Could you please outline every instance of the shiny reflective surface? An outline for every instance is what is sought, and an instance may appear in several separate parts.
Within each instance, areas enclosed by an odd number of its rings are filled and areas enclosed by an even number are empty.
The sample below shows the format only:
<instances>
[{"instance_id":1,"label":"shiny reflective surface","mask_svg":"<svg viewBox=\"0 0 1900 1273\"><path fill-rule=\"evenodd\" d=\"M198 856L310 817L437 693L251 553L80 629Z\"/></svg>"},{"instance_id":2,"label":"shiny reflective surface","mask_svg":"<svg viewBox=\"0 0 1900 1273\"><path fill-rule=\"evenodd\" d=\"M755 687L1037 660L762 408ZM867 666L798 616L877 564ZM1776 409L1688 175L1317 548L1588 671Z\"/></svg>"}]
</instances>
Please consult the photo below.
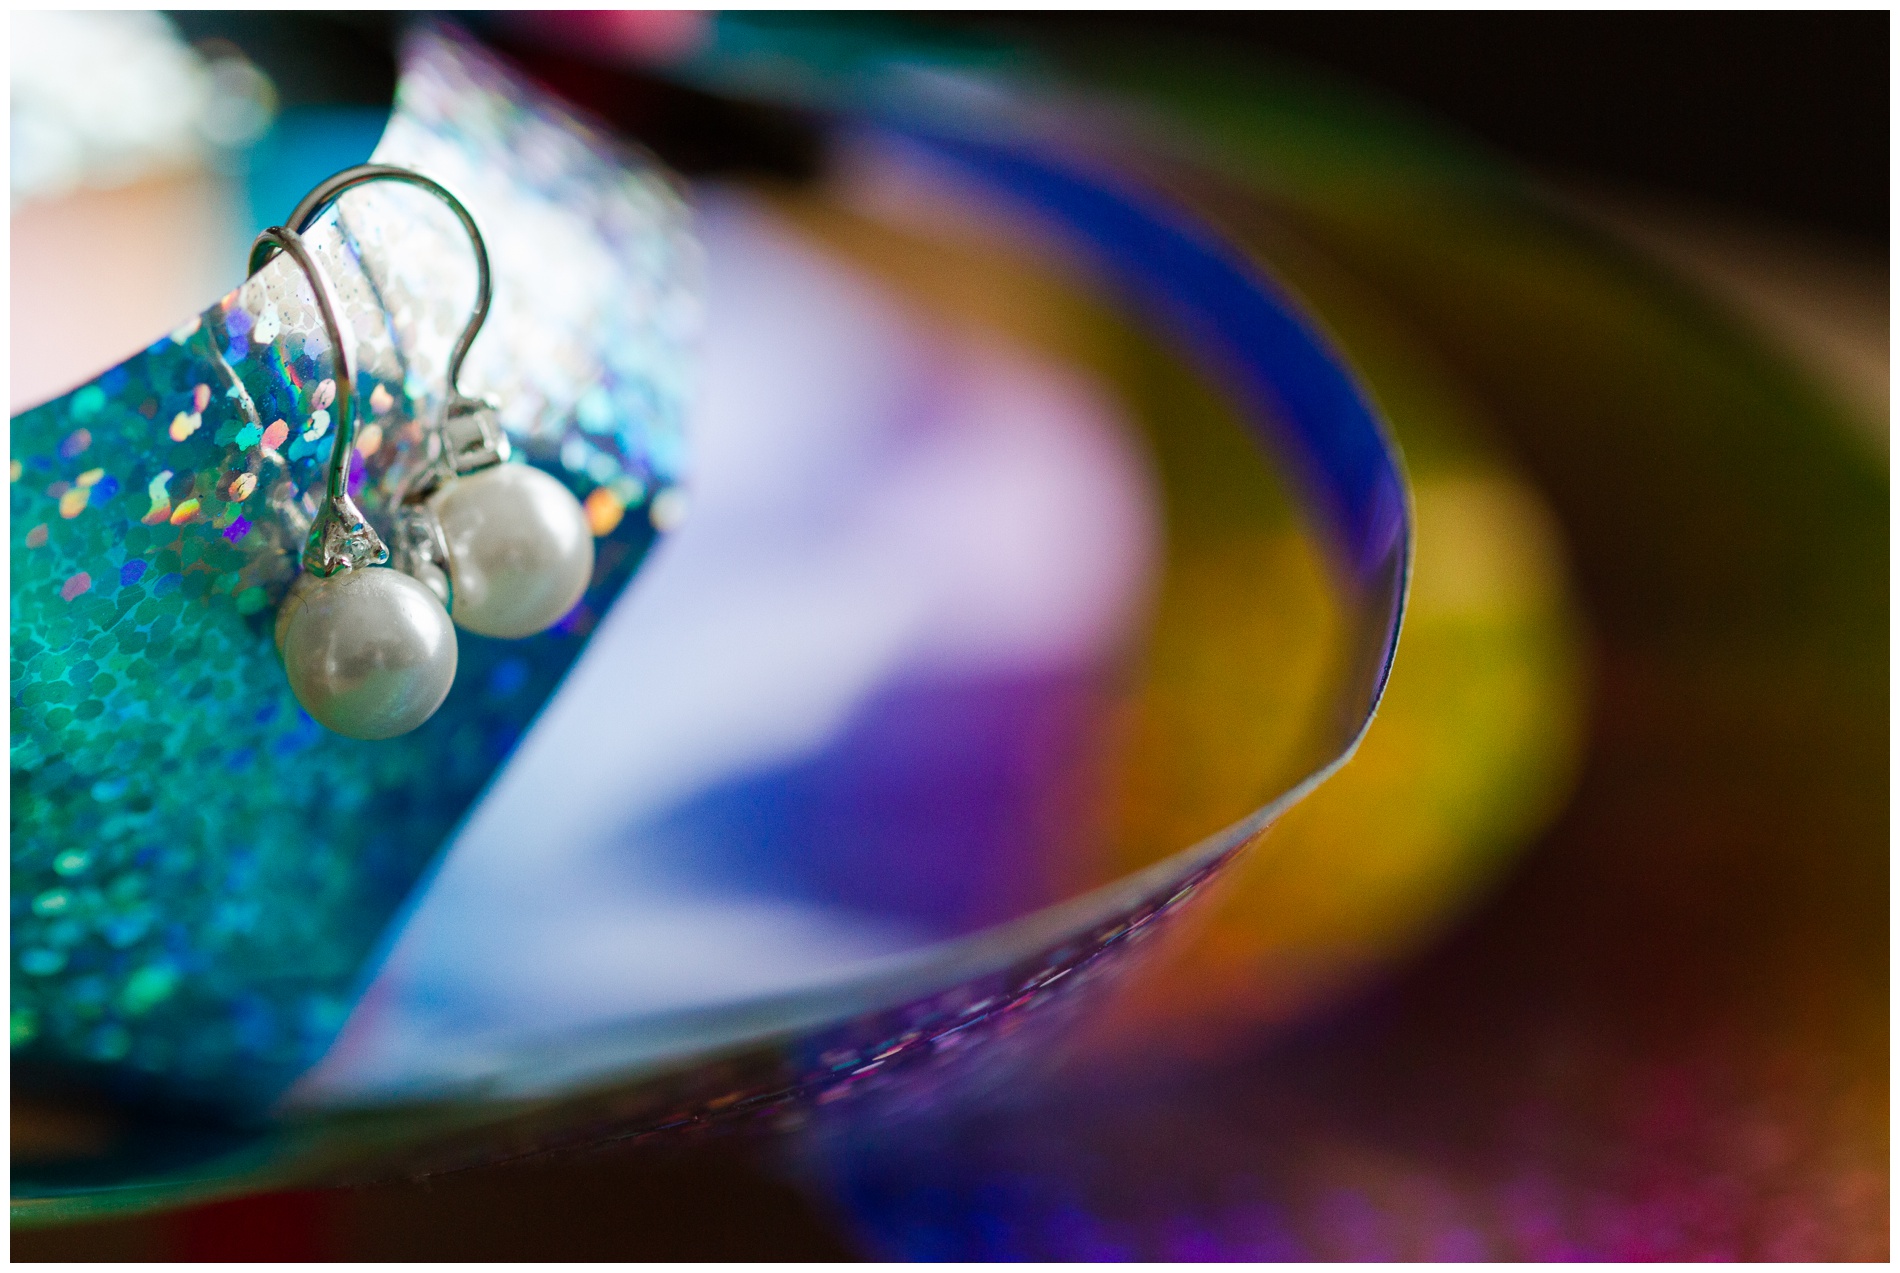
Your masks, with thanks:
<instances>
[{"instance_id":1,"label":"shiny reflective surface","mask_svg":"<svg viewBox=\"0 0 1900 1273\"><path fill-rule=\"evenodd\" d=\"M300 581L282 607L280 650L293 693L320 725L352 739L382 740L412 731L434 714L455 680L457 645L453 627L439 600L425 586L396 569L367 567Z\"/></svg>"},{"instance_id":2,"label":"shiny reflective surface","mask_svg":"<svg viewBox=\"0 0 1900 1273\"><path fill-rule=\"evenodd\" d=\"M443 531L453 599L451 613L458 625L491 637L522 638L544 631L565 617L579 601L594 571L593 534L582 506L568 489L543 472L524 465L498 464L453 479L428 502Z\"/></svg>"},{"instance_id":3,"label":"shiny reflective surface","mask_svg":"<svg viewBox=\"0 0 1900 1273\"><path fill-rule=\"evenodd\" d=\"M957 141L894 131L866 139L865 190L1007 206L1029 245L1067 241L1080 299L1048 311L1050 347L943 330L746 201L709 193L709 237L729 265L733 345L707 378L707 459L691 516L671 491L652 504L653 523L681 528L635 587L591 628L593 640L384 942L340 1041L294 1088L272 1171L300 1171L383 1144L478 1160L501 1144L724 1119L773 1124L840 1097L977 1056L999 1058L1154 934L1243 844L1322 777L1357 740L1390 660L1409 551L1404 490L1373 416L1340 364L1271 283L1179 208L1098 180L1096 170L998 141ZM1110 783L1159 771L1124 749L1130 708L1164 754L1182 736L1210 741L1215 719L1124 694L1157 613L1200 654L1171 586L1237 525L1263 547L1234 602L1246 614L1254 588L1300 597L1275 658L1251 657L1249 683L1277 707L1253 724L1268 740L1208 798L1166 788L1133 819L1098 814ZM1298 451L1317 531L1304 529L1261 436ZM263 1158L202 1164L145 1194L223 1188ZM611 534L622 511L589 494L586 513L597 534ZM1123 394L1141 381L1166 387L1133 422ZM1178 687L1182 670L1161 662L1136 683ZM1073 333L1101 335L1078 374ZM1009 297L1010 271L967 273ZM1160 574L1157 540L1185 546ZM497 670L483 687L502 696L514 689ZM379 1106L371 1123L330 1114Z\"/></svg>"},{"instance_id":4,"label":"shiny reflective surface","mask_svg":"<svg viewBox=\"0 0 1900 1273\"><path fill-rule=\"evenodd\" d=\"M296 706L272 643L273 610L292 580L334 441L335 359L301 272L284 258L126 364L12 421L14 899L60 895L69 905L16 912L12 932L15 1062L77 1072L119 1098L183 1100L254 1113L322 1052L349 1009L366 954L468 803L487 781L639 561L655 532L649 514L680 473L685 347L697 316L686 212L667 179L453 39L425 34L413 45L403 97L383 143L385 157L440 175L511 248L496 253L496 311L470 356L470 383L507 396L503 421L526 456L620 516L602 530L589 598L532 650L464 639L460 683L428 726L402 741L367 744L330 736ZM465 323L472 265L452 217L421 191L371 189L313 228L306 239L338 287L345 326L356 334L362 413L348 491L386 533L391 497L422 438L418 420L438 402L451 341Z\"/></svg>"},{"instance_id":5,"label":"shiny reflective surface","mask_svg":"<svg viewBox=\"0 0 1900 1273\"><path fill-rule=\"evenodd\" d=\"M1277 192L1267 208L1220 190L1216 218L1296 286L1389 412L1415 484L1420 546L1404 649L1378 718L1354 760L1229 872L1190 928L1054 1037L1013 1051L986 1034L912 1022L855 1048L790 1061L776 1083L748 1085L731 1055L692 1068L727 1085L688 1120L622 1078L593 1105L468 1135L462 1163L558 1142L688 1136L737 1104L806 1131L867 1104L769 1099L837 1065L852 1092L916 1093L917 1029L943 1057L978 1055L979 1097L870 1104L857 1137L779 1136L750 1148L785 1165L780 1184L734 1168L735 1137L688 1152L576 1155L413 1183L281 1194L140 1222L148 1246L194 1257L534 1259L878 1254L919 1258L1877 1258L1885 1252L1885 637L1885 487L1879 463L1747 338L1662 279L1578 239L1481 166L1472 185L1403 147L1380 148L1331 110L1291 111L1254 68L1212 96L1206 57L1182 65L1175 87L1241 178ZM1132 437L1165 526L1118 773L1115 861L1133 870L1255 799L1331 643L1327 577L1294 519L1265 519L1251 450L1219 448L1199 390L1051 295L1032 252L994 268L944 225L975 210L935 184L899 218L902 183L748 203L751 252L715 226L710 261L761 267L765 237L912 322L973 317L1035 383L1059 363L1113 406L1077 416L1082 436ZM835 748L725 791L720 874L777 897L835 897L884 914L936 887L948 913L998 861L1082 864L1095 841L1023 832L999 855L969 849L998 826L944 794L1033 791L1037 714L994 711L1022 682L941 709L965 731L904 732L912 699L834 725ZM783 569L813 554L794 517L802 480L786 410L752 425L774 441L745 489L783 492L769 529L800 552L757 556ZM578 941L565 955L594 996L644 980L674 945L620 964ZM513 971L516 1004L470 977L462 987L501 1020L558 961ZM772 321L725 366L765 365L792 399ZM957 560L955 538L904 537L887 516L881 543ZM1498 875L1567 797L1582 759L1579 799L1507 877ZM822 1246L783 1209L795 1189L835 1237ZM1084 546L1102 524L1065 500L1051 509ZM1004 547L1065 542L1000 515ZM906 454L888 426L859 434L882 461ZM84 1234L43 1234L15 1252L83 1249ZM717 330L755 297L715 288ZM863 847L877 830L901 833L870 872ZM550 1047L543 1079L584 1048L571 1037ZM1386 968L1378 993L1341 999L1369 968ZM956 507L998 483L944 482ZM1006 450L986 449L985 476L1019 471ZM1440 927L1481 888L1483 899L1447 940ZM608 931L605 907L572 911L589 933ZM1045 1001L1092 964L1033 990Z\"/></svg>"}]
</instances>

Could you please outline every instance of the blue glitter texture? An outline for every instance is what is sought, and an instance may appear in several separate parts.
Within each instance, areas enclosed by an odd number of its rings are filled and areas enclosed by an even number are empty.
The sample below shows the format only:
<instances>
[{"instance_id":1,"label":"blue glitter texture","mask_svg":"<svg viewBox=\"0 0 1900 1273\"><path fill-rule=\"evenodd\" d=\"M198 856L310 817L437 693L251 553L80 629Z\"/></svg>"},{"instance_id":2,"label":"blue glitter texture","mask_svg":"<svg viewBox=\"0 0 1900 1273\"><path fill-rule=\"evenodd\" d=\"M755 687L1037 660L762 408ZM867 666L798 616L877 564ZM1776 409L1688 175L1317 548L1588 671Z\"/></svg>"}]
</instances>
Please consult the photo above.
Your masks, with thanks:
<instances>
[{"instance_id":1,"label":"blue glitter texture","mask_svg":"<svg viewBox=\"0 0 1900 1273\"><path fill-rule=\"evenodd\" d=\"M396 112L377 158L425 170L465 196L497 252L497 311L470 361L472 388L498 391L518 456L561 477L586 504L598 535L596 576L580 607L552 632L519 642L461 634L457 685L434 719L410 735L380 743L348 740L316 726L291 696L270 632L330 457L334 359L304 285L285 260L98 380L12 419L12 1020L15 1062L86 1073L115 1091L250 1114L262 1110L324 1050L346 1017L384 927L553 690L677 503L687 343L696 318L696 265L685 207L663 174L579 123L452 34L430 28L410 41ZM359 341L362 423L351 485L378 529L443 389L441 367L471 289L465 242L398 194L350 200L309 238L337 279ZM550 224L592 247L593 292L563 279ZM554 279L544 296L534 283L543 264ZM510 235L529 210L538 232Z\"/></svg>"}]
</instances>

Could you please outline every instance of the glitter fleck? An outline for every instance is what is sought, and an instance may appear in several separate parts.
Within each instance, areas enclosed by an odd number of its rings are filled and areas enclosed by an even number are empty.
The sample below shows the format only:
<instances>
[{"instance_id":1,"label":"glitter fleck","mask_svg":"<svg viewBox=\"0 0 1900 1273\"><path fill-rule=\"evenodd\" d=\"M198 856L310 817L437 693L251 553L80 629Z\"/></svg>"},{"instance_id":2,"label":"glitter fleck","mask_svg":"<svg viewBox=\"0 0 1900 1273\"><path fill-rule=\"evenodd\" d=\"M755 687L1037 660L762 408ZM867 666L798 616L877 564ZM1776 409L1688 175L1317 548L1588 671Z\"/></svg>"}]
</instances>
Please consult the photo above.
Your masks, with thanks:
<instances>
[{"instance_id":1,"label":"glitter fleck","mask_svg":"<svg viewBox=\"0 0 1900 1273\"><path fill-rule=\"evenodd\" d=\"M603 537L611 533L623 519L625 507L615 491L603 486L590 493L583 504L592 533L597 537Z\"/></svg>"},{"instance_id":2,"label":"glitter fleck","mask_svg":"<svg viewBox=\"0 0 1900 1273\"><path fill-rule=\"evenodd\" d=\"M657 531L667 532L677 528L684 521L687 510L686 498L683 492L676 487L662 492L653 499L650 510L650 521Z\"/></svg>"},{"instance_id":3,"label":"glitter fleck","mask_svg":"<svg viewBox=\"0 0 1900 1273\"><path fill-rule=\"evenodd\" d=\"M35 549L44 545L48 538L48 527L46 523L41 523L30 529L25 538L25 544L30 549Z\"/></svg>"},{"instance_id":4,"label":"glitter fleck","mask_svg":"<svg viewBox=\"0 0 1900 1273\"><path fill-rule=\"evenodd\" d=\"M167 433L173 441L183 442L199 429L203 417L197 413L186 413L181 411L172 420Z\"/></svg>"},{"instance_id":5,"label":"glitter fleck","mask_svg":"<svg viewBox=\"0 0 1900 1273\"><path fill-rule=\"evenodd\" d=\"M235 502L241 502L249 498L256 488L257 482L256 475L249 473L241 473L233 480L230 487L230 499Z\"/></svg>"},{"instance_id":6,"label":"glitter fleck","mask_svg":"<svg viewBox=\"0 0 1900 1273\"><path fill-rule=\"evenodd\" d=\"M87 572L81 571L70 576L63 585L60 591L62 599L69 602L86 592L91 587L91 578Z\"/></svg>"},{"instance_id":7,"label":"glitter fleck","mask_svg":"<svg viewBox=\"0 0 1900 1273\"><path fill-rule=\"evenodd\" d=\"M321 410L328 408L334 401L336 396L336 382L332 379L326 378L317 385L311 396L311 402L314 409Z\"/></svg>"},{"instance_id":8,"label":"glitter fleck","mask_svg":"<svg viewBox=\"0 0 1900 1273\"><path fill-rule=\"evenodd\" d=\"M504 700L513 696L527 683L531 675L531 669L524 660L514 657L496 665L488 678L487 692L492 699Z\"/></svg>"},{"instance_id":9,"label":"glitter fleck","mask_svg":"<svg viewBox=\"0 0 1900 1273\"><path fill-rule=\"evenodd\" d=\"M95 468L81 473L75 480L77 486L84 488L90 488L98 484L105 475L105 470L101 468Z\"/></svg>"},{"instance_id":10,"label":"glitter fleck","mask_svg":"<svg viewBox=\"0 0 1900 1273\"><path fill-rule=\"evenodd\" d=\"M90 863L90 857L86 851L74 848L63 851L54 858L53 867L56 873L63 877L70 877L83 873Z\"/></svg>"},{"instance_id":11,"label":"glitter fleck","mask_svg":"<svg viewBox=\"0 0 1900 1273\"><path fill-rule=\"evenodd\" d=\"M304 441L313 442L320 439L327 431L331 422L330 414L325 410L320 409L313 412L301 436Z\"/></svg>"},{"instance_id":12,"label":"glitter fleck","mask_svg":"<svg viewBox=\"0 0 1900 1273\"><path fill-rule=\"evenodd\" d=\"M120 1007L129 1015L140 1015L150 1010L172 994L178 982L178 971L169 964L159 963L142 967L128 979L120 996Z\"/></svg>"},{"instance_id":13,"label":"glitter fleck","mask_svg":"<svg viewBox=\"0 0 1900 1273\"><path fill-rule=\"evenodd\" d=\"M50 976L60 971L67 963L67 955L62 951L40 948L23 951L18 961L22 971L33 976Z\"/></svg>"},{"instance_id":14,"label":"glitter fleck","mask_svg":"<svg viewBox=\"0 0 1900 1273\"><path fill-rule=\"evenodd\" d=\"M280 419L275 421L263 431L261 440L264 449L274 451L281 447L287 439L289 432L289 426L284 420Z\"/></svg>"},{"instance_id":15,"label":"glitter fleck","mask_svg":"<svg viewBox=\"0 0 1900 1273\"><path fill-rule=\"evenodd\" d=\"M355 444L357 453L366 458L373 456L382 448L383 432L380 426L373 423L366 426L361 432Z\"/></svg>"},{"instance_id":16,"label":"glitter fleck","mask_svg":"<svg viewBox=\"0 0 1900 1273\"><path fill-rule=\"evenodd\" d=\"M89 430L80 428L67 435L59 445L58 454L63 458L71 458L82 453L89 448L92 442L92 436Z\"/></svg>"},{"instance_id":17,"label":"glitter fleck","mask_svg":"<svg viewBox=\"0 0 1900 1273\"><path fill-rule=\"evenodd\" d=\"M262 439L264 431L258 424L253 423L244 427L235 437L235 444L242 449L249 449L257 445Z\"/></svg>"},{"instance_id":18,"label":"glitter fleck","mask_svg":"<svg viewBox=\"0 0 1900 1273\"><path fill-rule=\"evenodd\" d=\"M188 523L196 517L200 507L200 501L195 498L189 498L178 504L171 514L169 521L171 525L183 525Z\"/></svg>"},{"instance_id":19,"label":"glitter fleck","mask_svg":"<svg viewBox=\"0 0 1900 1273\"><path fill-rule=\"evenodd\" d=\"M22 462L17 459L10 460L10 481L17 482L23 473L24 469Z\"/></svg>"},{"instance_id":20,"label":"glitter fleck","mask_svg":"<svg viewBox=\"0 0 1900 1273\"><path fill-rule=\"evenodd\" d=\"M395 399L384 385L378 384L372 391L369 398L369 402L373 412L380 415L389 411L395 404Z\"/></svg>"},{"instance_id":21,"label":"glitter fleck","mask_svg":"<svg viewBox=\"0 0 1900 1273\"><path fill-rule=\"evenodd\" d=\"M77 390L73 396L70 409L71 417L75 420L86 420L97 414L107 401L106 391L101 384L92 384Z\"/></svg>"},{"instance_id":22,"label":"glitter fleck","mask_svg":"<svg viewBox=\"0 0 1900 1273\"><path fill-rule=\"evenodd\" d=\"M134 559L126 562L121 568L119 575L121 586L130 586L138 582L147 569L147 564L144 560Z\"/></svg>"},{"instance_id":23,"label":"glitter fleck","mask_svg":"<svg viewBox=\"0 0 1900 1273\"><path fill-rule=\"evenodd\" d=\"M227 541L235 543L243 539L250 531L253 523L239 515L224 532L224 537Z\"/></svg>"},{"instance_id":24,"label":"glitter fleck","mask_svg":"<svg viewBox=\"0 0 1900 1273\"><path fill-rule=\"evenodd\" d=\"M69 490L60 496L58 505L61 517L69 520L78 516L85 510L89 503L91 493L88 487L80 486Z\"/></svg>"},{"instance_id":25,"label":"glitter fleck","mask_svg":"<svg viewBox=\"0 0 1900 1273\"><path fill-rule=\"evenodd\" d=\"M201 414L209 404L212 392L210 386L204 383L199 383L193 390L193 411Z\"/></svg>"},{"instance_id":26,"label":"glitter fleck","mask_svg":"<svg viewBox=\"0 0 1900 1273\"><path fill-rule=\"evenodd\" d=\"M105 1062L118 1061L129 1053L131 1045L131 1033L122 1025L115 1023L107 1023L96 1030L88 1041L87 1052L93 1059Z\"/></svg>"}]
</instances>

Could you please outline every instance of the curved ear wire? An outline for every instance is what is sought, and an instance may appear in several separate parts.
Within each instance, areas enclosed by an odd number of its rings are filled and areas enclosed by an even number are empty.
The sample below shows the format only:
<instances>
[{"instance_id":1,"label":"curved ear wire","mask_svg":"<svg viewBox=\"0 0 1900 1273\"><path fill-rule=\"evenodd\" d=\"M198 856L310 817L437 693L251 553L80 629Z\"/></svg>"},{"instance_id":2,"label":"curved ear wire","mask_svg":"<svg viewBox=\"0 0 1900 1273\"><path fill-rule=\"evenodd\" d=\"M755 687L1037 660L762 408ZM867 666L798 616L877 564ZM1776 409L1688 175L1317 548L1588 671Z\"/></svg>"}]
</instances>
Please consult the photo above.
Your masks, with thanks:
<instances>
[{"instance_id":1,"label":"curved ear wire","mask_svg":"<svg viewBox=\"0 0 1900 1273\"><path fill-rule=\"evenodd\" d=\"M492 300L492 277L486 243L464 204L439 183L409 169L369 163L341 171L316 186L294 209L290 222L303 230L351 188L377 181L396 181L422 189L443 202L460 222L472 246L476 271L474 307L450 354L446 396L424 464L411 475L394 508L395 568L428 588L462 626L491 637L524 637L550 628L582 598L595 565L592 531L582 505L561 481L531 466L506 465L510 448L493 402L468 396L458 384L463 361L488 316ZM277 245L290 251L290 241L260 241L252 250L253 265L266 261Z\"/></svg>"},{"instance_id":2,"label":"curved ear wire","mask_svg":"<svg viewBox=\"0 0 1900 1273\"><path fill-rule=\"evenodd\" d=\"M323 181L302 198L287 221L299 233L308 230L311 224L349 189L377 181L396 181L423 189L443 202L459 220L471 243L477 271L476 293L472 314L451 351L448 367L448 386L451 402L474 402L459 387L459 376L465 357L486 321L492 301L492 280L489 257L484 239L471 214L456 196L436 181L411 170L390 165L366 164L344 169ZM254 273L272 254L272 248L261 239L252 249L250 269Z\"/></svg>"},{"instance_id":3,"label":"curved ear wire","mask_svg":"<svg viewBox=\"0 0 1900 1273\"><path fill-rule=\"evenodd\" d=\"M253 245L250 261L253 274L279 250L291 257L309 281L334 352L337 391L334 403L336 422L327 479L325 506L313 521L303 556L304 568L321 577L345 570L385 564L390 552L348 494L350 457L355 447L355 362L353 344L341 321L341 303L329 276L298 232L279 226L264 230Z\"/></svg>"}]
</instances>

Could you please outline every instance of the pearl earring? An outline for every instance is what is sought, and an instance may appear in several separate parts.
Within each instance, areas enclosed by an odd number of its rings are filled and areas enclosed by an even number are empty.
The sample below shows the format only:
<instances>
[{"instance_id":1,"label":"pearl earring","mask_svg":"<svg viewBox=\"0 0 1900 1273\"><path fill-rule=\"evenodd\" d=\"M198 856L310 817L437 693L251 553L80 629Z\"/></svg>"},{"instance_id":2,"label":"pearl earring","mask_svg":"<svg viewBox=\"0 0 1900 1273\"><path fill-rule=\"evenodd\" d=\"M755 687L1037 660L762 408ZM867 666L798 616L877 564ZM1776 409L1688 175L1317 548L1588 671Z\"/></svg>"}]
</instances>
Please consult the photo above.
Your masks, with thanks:
<instances>
[{"instance_id":1,"label":"pearl earring","mask_svg":"<svg viewBox=\"0 0 1900 1273\"><path fill-rule=\"evenodd\" d=\"M492 400L473 398L459 389L460 368L491 307L492 285L486 244L467 209L446 188L416 172L387 165L360 165L331 176L303 198L288 221L297 228L272 227L253 244L250 267L253 274L279 249L292 257L310 280L337 359L336 423L324 507L312 522L300 577L278 610L276 637L295 695L311 716L335 732L365 740L393 737L422 725L440 706L453 682L458 654L454 622L487 637L525 637L548 629L577 605L593 573L592 530L580 503L558 480L531 466L509 463L509 445ZM395 557L347 494L355 429L354 356L339 319L341 308L329 279L300 236L328 206L355 185L391 179L422 188L447 204L469 236L478 269L474 309L450 355L445 406L429 440L428 460L397 502Z\"/></svg>"},{"instance_id":2,"label":"pearl earring","mask_svg":"<svg viewBox=\"0 0 1900 1273\"><path fill-rule=\"evenodd\" d=\"M355 442L354 352L340 321L341 307L329 278L297 232L274 226L261 234L252 250L252 274L279 249L294 260L311 284L336 360L335 434L323 506L313 520L302 559L304 571L279 608L275 632L294 695L315 720L338 733L361 739L384 739L411 731L429 718L447 696L457 669L457 641L450 619L437 595L411 576L388 566L389 550L348 494L349 458Z\"/></svg>"},{"instance_id":3,"label":"pearl earring","mask_svg":"<svg viewBox=\"0 0 1900 1273\"><path fill-rule=\"evenodd\" d=\"M510 449L493 401L468 396L458 386L462 364L488 313L493 292L485 240L468 211L450 191L421 174L388 165L363 165L341 171L312 190L292 213L292 223L304 229L346 190L373 181L392 180L416 186L437 197L454 213L470 240L478 272L474 312L449 356L446 401L432 440L433 460L404 493L397 516L397 565L430 586L459 625L484 636L526 638L553 626L578 604L595 568L592 530L581 504L561 482L537 468L508 462Z\"/></svg>"}]
</instances>

